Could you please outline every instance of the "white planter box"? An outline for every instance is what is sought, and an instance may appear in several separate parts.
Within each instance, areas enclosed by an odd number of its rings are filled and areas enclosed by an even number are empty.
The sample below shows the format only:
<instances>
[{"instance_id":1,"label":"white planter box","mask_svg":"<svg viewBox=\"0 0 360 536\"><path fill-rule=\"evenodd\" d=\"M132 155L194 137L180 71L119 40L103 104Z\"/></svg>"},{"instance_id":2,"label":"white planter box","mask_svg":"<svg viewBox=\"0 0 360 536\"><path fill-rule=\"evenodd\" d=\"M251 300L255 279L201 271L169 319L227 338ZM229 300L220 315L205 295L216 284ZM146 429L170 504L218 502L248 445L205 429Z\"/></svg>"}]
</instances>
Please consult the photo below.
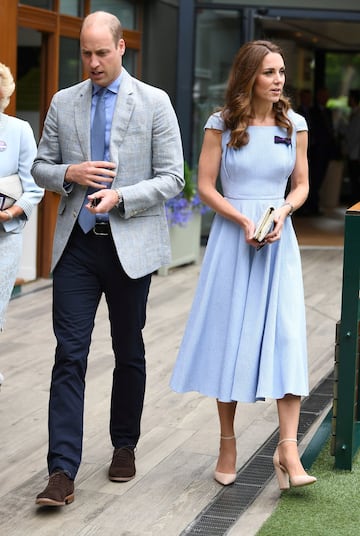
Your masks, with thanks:
<instances>
[{"instance_id":1,"label":"white planter box","mask_svg":"<svg viewBox=\"0 0 360 536\"><path fill-rule=\"evenodd\" d=\"M196 212L186 226L180 226L176 225L169 228L171 246L172 256L172 261L170 265L159 268L158 273L159 275L163 276L167 275L170 268L198 262L200 255L201 223L201 214Z\"/></svg>"}]
</instances>

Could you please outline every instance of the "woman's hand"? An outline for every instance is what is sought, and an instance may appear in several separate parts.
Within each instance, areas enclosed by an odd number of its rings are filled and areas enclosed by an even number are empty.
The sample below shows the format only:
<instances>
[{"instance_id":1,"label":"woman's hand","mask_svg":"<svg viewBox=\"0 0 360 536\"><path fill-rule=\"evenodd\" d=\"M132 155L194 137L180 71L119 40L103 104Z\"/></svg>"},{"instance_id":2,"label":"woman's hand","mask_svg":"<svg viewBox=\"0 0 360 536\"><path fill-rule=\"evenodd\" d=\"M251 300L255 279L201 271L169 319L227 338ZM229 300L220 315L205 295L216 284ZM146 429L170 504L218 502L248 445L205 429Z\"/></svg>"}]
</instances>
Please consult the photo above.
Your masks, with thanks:
<instances>
[{"instance_id":1,"label":"woman's hand","mask_svg":"<svg viewBox=\"0 0 360 536\"><path fill-rule=\"evenodd\" d=\"M8 221L12 219L11 214L11 212L9 216L9 211L7 210L1 210L0 213L0 222L4 222Z\"/></svg>"},{"instance_id":2,"label":"woman's hand","mask_svg":"<svg viewBox=\"0 0 360 536\"><path fill-rule=\"evenodd\" d=\"M13 218L21 216L23 213L23 209L19 206L14 204L9 208L4 210L0 210L0 223L12 220Z\"/></svg>"},{"instance_id":3,"label":"woman's hand","mask_svg":"<svg viewBox=\"0 0 360 536\"><path fill-rule=\"evenodd\" d=\"M242 225L244 231L246 243L256 248L259 246L259 242L253 238L255 233L256 227L255 223L251 220L245 219L244 223Z\"/></svg>"},{"instance_id":4,"label":"woman's hand","mask_svg":"<svg viewBox=\"0 0 360 536\"><path fill-rule=\"evenodd\" d=\"M264 240L264 245L267 243L273 243L280 240L283 226L285 220L288 216L292 210L291 204L284 204L284 205L276 209L274 215L274 225L272 229L266 236Z\"/></svg>"}]
</instances>

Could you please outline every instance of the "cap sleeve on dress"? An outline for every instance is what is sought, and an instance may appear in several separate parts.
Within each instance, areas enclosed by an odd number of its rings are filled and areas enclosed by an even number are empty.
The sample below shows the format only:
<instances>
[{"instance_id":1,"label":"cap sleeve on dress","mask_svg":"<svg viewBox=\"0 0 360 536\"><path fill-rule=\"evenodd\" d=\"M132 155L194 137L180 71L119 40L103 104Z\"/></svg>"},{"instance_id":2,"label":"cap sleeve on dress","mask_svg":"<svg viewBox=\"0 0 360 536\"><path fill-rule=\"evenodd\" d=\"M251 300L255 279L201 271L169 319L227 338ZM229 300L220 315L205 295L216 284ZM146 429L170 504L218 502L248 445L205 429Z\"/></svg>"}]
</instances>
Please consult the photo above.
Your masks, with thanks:
<instances>
[{"instance_id":1,"label":"cap sleeve on dress","mask_svg":"<svg viewBox=\"0 0 360 536\"><path fill-rule=\"evenodd\" d=\"M224 122L220 115L220 112L216 112L209 117L204 127L204 131L206 129L214 129L223 131L224 129Z\"/></svg>"},{"instance_id":2,"label":"cap sleeve on dress","mask_svg":"<svg viewBox=\"0 0 360 536\"><path fill-rule=\"evenodd\" d=\"M290 109L288 112L288 116L291 121L293 124L296 131L296 132L303 131L308 131L308 126L306 121L304 117L301 115L295 112L294 110Z\"/></svg>"}]
</instances>

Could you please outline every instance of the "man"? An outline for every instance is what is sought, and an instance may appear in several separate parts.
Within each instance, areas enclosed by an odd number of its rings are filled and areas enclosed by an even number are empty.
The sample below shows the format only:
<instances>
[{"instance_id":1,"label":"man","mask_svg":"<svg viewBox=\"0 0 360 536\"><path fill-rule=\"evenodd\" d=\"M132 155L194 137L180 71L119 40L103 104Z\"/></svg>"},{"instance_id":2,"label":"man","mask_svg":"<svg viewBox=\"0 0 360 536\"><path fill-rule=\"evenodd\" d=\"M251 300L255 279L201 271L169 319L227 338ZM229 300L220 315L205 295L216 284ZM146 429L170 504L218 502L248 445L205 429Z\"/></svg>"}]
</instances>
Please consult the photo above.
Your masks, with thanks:
<instances>
[{"instance_id":1,"label":"man","mask_svg":"<svg viewBox=\"0 0 360 536\"><path fill-rule=\"evenodd\" d=\"M300 115L301 114L306 120L308 124L310 120L310 111L312 103L312 93L310 89L304 88L300 90L299 94L299 98L300 102L297 111Z\"/></svg>"},{"instance_id":2,"label":"man","mask_svg":"<svg viewBox=\"0 0 360 536\"><path fill-rule=\"evenodd\" d=\"M309 195L300 212L302 214L312 216L316 216L321 215L319 203L321 186L325 178L329 163L331 159L336 159L338 156L334 133L332 114L331 109L326 106L329 99L329 94L327 88L321 87L317 89L315 103L310 109L308 121L309 133L309 170L310 184Z\"/></svg>"},{"instance_id":3,"label":"man","mask_svg":"<svg viewBox=\"0 0 360 536\"><path fill-rule=\"evenodd\" d=\"M360 90L353 89L349 91L348 100L348 104L351 110L345 136L348 169L348 173L350 181L351 189L349 201L350 205L352 205L360 201L360 104Z\"/></svg>"},{"instance_id":4,"label":"man","mask_svg":"<svg viewBox=\"0 0 360 536\"><path fill-rule=\"evenodd\" d=\"M166 94L131 77L121 65L125 48L120 21L107 12L96 12L85 18L80 35L82 61L90 79L57 93L50 106L32 172L38 184L61 195L54 241L52 265L53 275L53 324L57 343L50 391L49 414L48 486L36 498L36 504L60 506L74 501L74 481L80 463L82 448L84 392L86 365L95 315L102 292L107 300L115 362L111 400L110 433L114 451L109 471L110 480L124 482L135 477L135 461L134 450L139 437L145 385L145 362L142 332L145 323L146 305L152 272L169 261L170 249L164 202L179 193L183 187L183 156L179 129L175 113Z\"/></svg>"}]
</instances>

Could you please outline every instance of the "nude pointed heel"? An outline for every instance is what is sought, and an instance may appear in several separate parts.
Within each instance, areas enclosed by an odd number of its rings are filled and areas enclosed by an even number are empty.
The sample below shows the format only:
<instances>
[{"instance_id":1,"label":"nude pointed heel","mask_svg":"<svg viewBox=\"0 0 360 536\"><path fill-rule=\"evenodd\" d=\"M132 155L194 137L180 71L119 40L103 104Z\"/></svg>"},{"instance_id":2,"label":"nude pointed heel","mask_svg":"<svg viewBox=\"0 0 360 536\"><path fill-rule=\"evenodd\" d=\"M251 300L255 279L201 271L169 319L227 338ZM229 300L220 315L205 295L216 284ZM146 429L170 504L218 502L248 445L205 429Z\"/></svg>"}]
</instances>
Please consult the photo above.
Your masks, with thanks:
<instances>
[{"instance_id":1,"label":"nude pointed heel","mask_svg":"<svg viewBox=\"0 0 360 536\"><path fill-rule=\"evenodd\" d=\"M236 473L223 473L215 470L214 475L214 479L219 483L222 485L227 486L231 484L235 481L236 477ZM235 439L235 436L221 436L220 435L221 439L226 440Z\"/></svg>"},{"instance_id":2,"label":"nude pointed heel","mask_svg":"<svg viewBox=\"0 0 360 536\"><path fill-rule=\"evenodd\" d=\"M289 489L291 484L292 487L299 487L309 485L314 483L317 481L316 477L307 474L301 475L290 476L286 467L280 462L279 457L278 446L274 453L273 462L280 489L281 490ZM288 441L294 442L298 443L296 439L287 438L280 441L278 445Z\"/></svg>"}]
</instances>

